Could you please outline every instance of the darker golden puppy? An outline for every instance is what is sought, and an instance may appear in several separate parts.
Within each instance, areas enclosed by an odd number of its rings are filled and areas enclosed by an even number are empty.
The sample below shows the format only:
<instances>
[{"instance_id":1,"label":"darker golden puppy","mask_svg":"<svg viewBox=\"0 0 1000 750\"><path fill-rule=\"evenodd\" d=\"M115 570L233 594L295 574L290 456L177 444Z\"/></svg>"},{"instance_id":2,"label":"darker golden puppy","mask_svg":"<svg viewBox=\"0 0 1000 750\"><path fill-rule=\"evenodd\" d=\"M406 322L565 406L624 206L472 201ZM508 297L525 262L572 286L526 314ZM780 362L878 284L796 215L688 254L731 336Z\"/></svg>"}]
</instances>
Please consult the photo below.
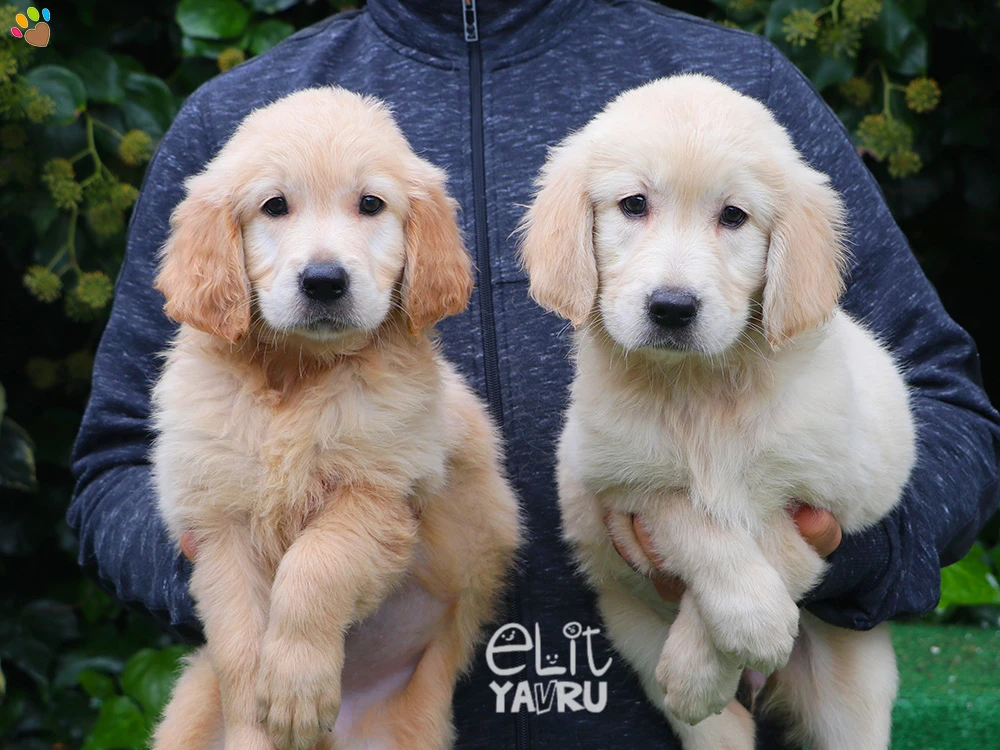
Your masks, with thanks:
<instances>
[{"instance_id":1,"label":"darker golden puppy","mask_svg":"<svg viewBox=\"0 0 1000 750\"><path fill-rule=\"evenodd\" d=\"M441 171L414 155L387 110L377 102L337 88L303 90L250 115L206 170L187 181L187 197L176 209L158 280L170 316L183 323L154 392L157 437L153 457L162 513L174 537L192 529L199 548L190 585L208 640L180 678L156 736L156 750L195 750L218 745L230 750L303 750L315 747L446 748L452 743L451 700L455 681L470 660L481 627L491 615L520 536L516 501L502 473L498 440L483 407L437 351L428 334L436 320L464 309L471 289L470 266Z\"/></svg>"}]
</instances>

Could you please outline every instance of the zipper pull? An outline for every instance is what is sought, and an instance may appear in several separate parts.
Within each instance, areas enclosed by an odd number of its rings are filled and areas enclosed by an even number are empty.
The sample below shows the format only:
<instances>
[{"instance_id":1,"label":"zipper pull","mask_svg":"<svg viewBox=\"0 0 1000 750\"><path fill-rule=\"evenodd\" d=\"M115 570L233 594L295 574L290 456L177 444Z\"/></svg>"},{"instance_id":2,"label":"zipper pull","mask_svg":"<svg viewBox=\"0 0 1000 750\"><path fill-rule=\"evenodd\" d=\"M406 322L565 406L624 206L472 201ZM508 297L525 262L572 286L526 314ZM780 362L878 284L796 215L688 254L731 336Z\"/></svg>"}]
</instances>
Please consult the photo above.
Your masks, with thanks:
<instances>
[{"instance_id":1,"label":"zipper pull","mask_svg":"<svg viewBox=\"0 0 1000 750\"><path fill-rule=\"evenodd\" d=\"M463 8L464 32L464 38L466 42L479 42L478 25L478 20L476 6L476 0L462 0Z\"/></svg>"}]
</instances>

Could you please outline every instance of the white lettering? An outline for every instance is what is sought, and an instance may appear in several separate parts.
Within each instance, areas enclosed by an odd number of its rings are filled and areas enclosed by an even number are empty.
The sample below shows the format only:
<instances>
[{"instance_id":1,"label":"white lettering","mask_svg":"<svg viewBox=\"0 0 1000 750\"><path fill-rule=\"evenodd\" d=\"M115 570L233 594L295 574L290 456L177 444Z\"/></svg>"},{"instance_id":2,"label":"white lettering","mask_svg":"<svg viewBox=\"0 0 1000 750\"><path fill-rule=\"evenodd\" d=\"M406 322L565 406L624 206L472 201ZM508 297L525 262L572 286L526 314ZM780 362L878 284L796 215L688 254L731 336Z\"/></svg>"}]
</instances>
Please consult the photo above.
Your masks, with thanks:
<instances>
[{"instance_id":1,"label":"white lettering","mask_svg":"<svg viewBox=\"0 0 1000 750\"><path fill-rule=\"evenodd\" d=\"M490 683L490 687L496 695L496 713L505 713L505 697L512 687L512 683L508 681L502 686L498 685L495 681Z\"/></svg>"},{"instance_id":2,"label":"white lettering","mask_svg":"<svg viewBox=\"0 0 1000 750\"><path fill-rule=\"evenodd\" d=\"M583 698L586 709L591 713L599 713L603 711L607 703L607 683L602 681L597 683L598 695L598 702L594 702L591 695L591 687L592 683L589 681L585 681Z\"/></svg>"},{"instance_id":3,"label":"white lettering","mask_svg":"<svg viewBox=\"0 0 1000 750\"><path fill-rule=\"evenodd\" d=\"M539 714L547 713L551 710L556 691L556 681L552 680L547 683L535 683L534 687L536 707L536 712Z\"/></svg>"},{"instance_id":4,"label":"white lettering","mask_svg":"<svg viewBox=\"0 0 1000 750\"><path fill-rule=\"evenodd\" d=\"M505 668L497 666L494 659L495 654L511 652L523 652L532 650L534 646L529 631L518 623L509 623L504 625L495 632L488 643L486 655L488 664L493 673L499 676L508 676L519 673L526 668L525 664L515 667ZM515 633L521 633L524 639L524 643L513 643ZM497 645L497 641L502 638L505 644Z\"/></svg>"},{"instance_id":5,"label":"white lettering","mask_svg":"<svg viewBox=\"0 0 1000 750\"><path fill-rule=\"evenodd\" d=\"M582 693L583 689L579 684L570 682L559 682L557 688L557 696L558 712L563 714L568 706L573 712L583 710L583 706L576 700Z\"/></svg>"},{"instance_id":6,"label":"white lettering","mask_svg":"<svg viewBox=\"0 0 1000 750\"><path fill-rule=\"evenodd\" d=\"M541 664L543 650L539 626L536 622L535 627L535 660L536 674L540 677L565 674L567 668L560 666L550 666L546 667ZM551 657L554 663L558 658L558 654L550 655L546 653L546 661Z\"/></svg>"},{"instance_id":7,"label":"white lettering","mask_svg":"<svg viewBox=\"0 0 1000 750\"><path fill-rule=\"evenodd\" d=\"M533 701L529 683L525 681L521 681L518 685L515 691L515 695L511 707L512 714L521 710L523 704L529 712L535 712L535 707Z\"/></svg>"}]
</instances>

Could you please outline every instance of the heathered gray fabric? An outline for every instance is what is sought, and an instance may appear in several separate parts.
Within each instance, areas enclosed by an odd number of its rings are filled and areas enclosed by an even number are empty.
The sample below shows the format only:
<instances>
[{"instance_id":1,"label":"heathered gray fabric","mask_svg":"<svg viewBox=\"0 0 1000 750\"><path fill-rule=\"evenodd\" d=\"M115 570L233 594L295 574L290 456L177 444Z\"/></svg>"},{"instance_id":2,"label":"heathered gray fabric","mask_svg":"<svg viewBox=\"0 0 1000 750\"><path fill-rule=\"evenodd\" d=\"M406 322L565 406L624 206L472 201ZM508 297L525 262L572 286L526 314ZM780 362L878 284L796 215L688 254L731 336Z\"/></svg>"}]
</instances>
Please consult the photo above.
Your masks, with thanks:
<instances>
[{"instance_id":1,"label":"heathered gray fabric","mask_svg":"<svg viewBox=\"0 0 1000 750\"><path fill-rule=\"evenodd\" d=\"M74 467L80 482L68 518L80 537L80 561L124 601L151 612L163 625L195 638L198 631L186 585L189 568L169 545L156 516L149 466L149 390L159 367L157 356L174 331L152 286L156 253L166 237L168 215L181 196L181 180L203 167L246 113L299 88L332 83L386 99L416 150L448 171L470 248L481 231L488 240L491 288L477 291L467 312L440 325L446 353L486 397L479 294L492 294L509 469L529 516L531 536L512 609L529 628L538 621L546 649L566 651L561 628L570 621L599 626L591 596L573 573L561 543L553 483L553 449L571 375L563 322L542 313L529 299L511 237L547 148L584 123L617 93L657 77L692 70L710 74L769 105L814 166L829 173L848 201L855 259L844 306L893 347L906 364L920 427L919 464L901 508L872 531L849 538L831 558L831 573L811 599L811 610L832 623L864 629L894 615L927 612L939 596L939 566L959 559L996 505L998 418L980 387L977 355L970 339L945 313L885 206L880 190L851 146L845 130L801 74L763 39L680 14L640 0L529 0L504 3L480 0L487 225L474 227L469 50L461 32L460 1L370 0L367 10L333 17L205 85L191 97L157 150L130 226L128 249L110 322L98 352L90 402L76 448ZM666 724L647 703L621 659L614 655L607 710L599 714L550 712L525 721L530 747L675 747ZM490 672L481 662L455 698L461 748L516 747L513 717L495 714ZM612 655L605 640L597 639L599 665ZM776 747L766 735L759 746Z\"/></svg>"}]
</instances>

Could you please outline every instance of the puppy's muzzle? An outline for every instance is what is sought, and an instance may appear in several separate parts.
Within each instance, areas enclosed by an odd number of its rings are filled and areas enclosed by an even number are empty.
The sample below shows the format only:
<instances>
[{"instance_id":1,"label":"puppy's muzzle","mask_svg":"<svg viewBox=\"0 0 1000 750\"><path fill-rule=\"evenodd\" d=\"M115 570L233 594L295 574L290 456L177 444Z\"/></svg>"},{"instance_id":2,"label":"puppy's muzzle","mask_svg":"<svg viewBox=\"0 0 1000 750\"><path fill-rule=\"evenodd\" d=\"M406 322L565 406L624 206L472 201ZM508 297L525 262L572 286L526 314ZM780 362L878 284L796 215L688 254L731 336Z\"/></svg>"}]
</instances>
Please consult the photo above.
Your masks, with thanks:
<instances>
[{"instance_id":1,"label":"puppy's muzzle","mask_svg":"<svg viewBox=\"0 0 1000 750\"><path fill-rule=\"evenodd\" d=\"M299 281L302 292L306 298L314 302L325 304L336 302L346 295L350 286L350 276L346 268L338 263L312 263L302 270Z\"/></svg>"},{"instance_id":2,"label":"puppy's muzzle","mask_svg":"<svg viewBox=\"0 0 1000 750\"><path fill-rule=\"evenodd\" d=\"M649 319L659 328L669 331L680 331L688 327L695 321L700 304L699 299L692 293L686 290L680 289L660 288L651 293L647 302L647 311Z\"/></svg>"}]
</instances>

